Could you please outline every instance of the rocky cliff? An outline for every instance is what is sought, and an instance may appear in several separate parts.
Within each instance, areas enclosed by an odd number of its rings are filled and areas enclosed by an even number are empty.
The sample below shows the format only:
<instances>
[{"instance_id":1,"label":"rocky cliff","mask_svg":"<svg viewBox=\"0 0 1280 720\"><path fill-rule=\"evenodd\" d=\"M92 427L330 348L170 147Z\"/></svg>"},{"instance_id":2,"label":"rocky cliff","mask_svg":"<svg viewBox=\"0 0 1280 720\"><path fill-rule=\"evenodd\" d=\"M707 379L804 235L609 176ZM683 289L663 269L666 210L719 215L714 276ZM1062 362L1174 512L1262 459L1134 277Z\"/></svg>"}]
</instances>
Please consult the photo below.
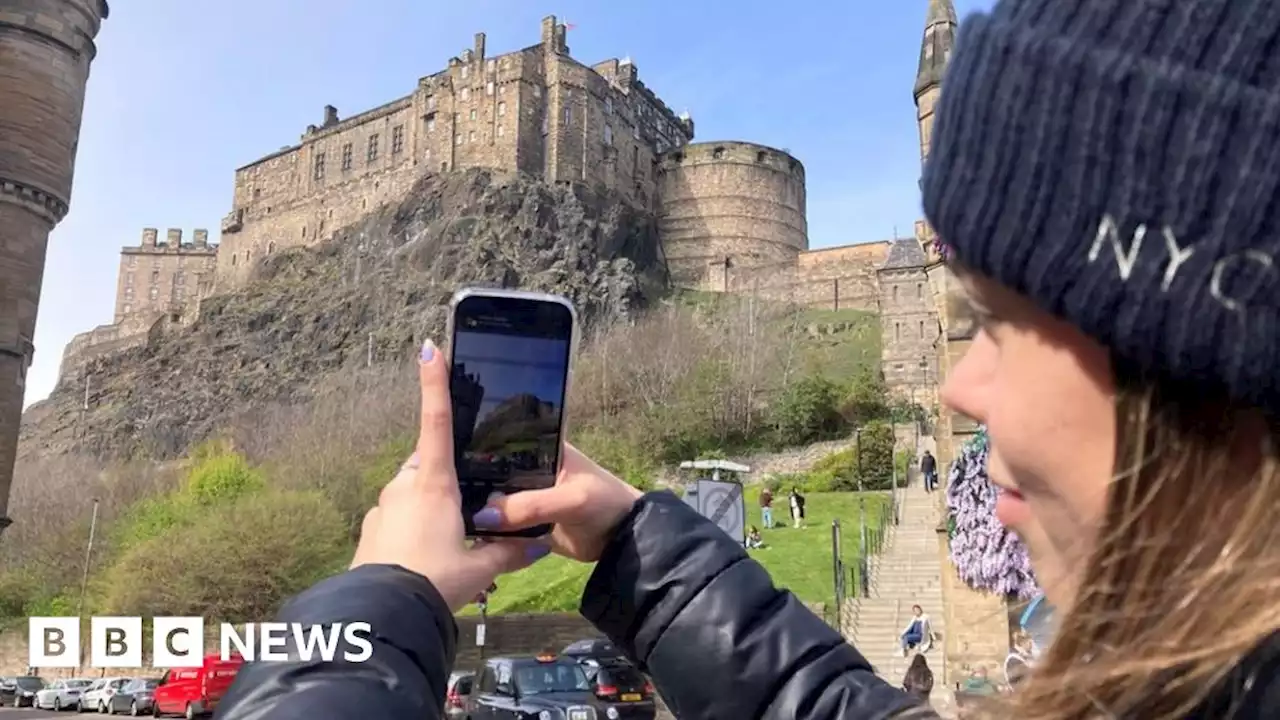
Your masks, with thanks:
<instances>
[{"instance_id":1,"label":"rocky cliff","mask_svg":"<svg viewBox=\"0 0 1280 720\"><path fill-rule=\"evenodd\" d=\"M88 411L82 413L83 375L61 383L48 399L31 407L23 419L19 455L84 452L111 458L138 454L171 458L215 431L253 403L305 401L313 379L349 364L409 357L424 338L443 335L448 298L462 286L516 287L563 294L573 300L587 324L627 317L666 286L665 267L653 230L652 218L612 198L575 186L551 186L528 177L510 177L477 170L425 178L402 204L383 207L316 248L282 252L263 258L247 288L204 299L195 324L175 330L147 346L96 360L90 367Z\"/></svg>"}]
</instances>

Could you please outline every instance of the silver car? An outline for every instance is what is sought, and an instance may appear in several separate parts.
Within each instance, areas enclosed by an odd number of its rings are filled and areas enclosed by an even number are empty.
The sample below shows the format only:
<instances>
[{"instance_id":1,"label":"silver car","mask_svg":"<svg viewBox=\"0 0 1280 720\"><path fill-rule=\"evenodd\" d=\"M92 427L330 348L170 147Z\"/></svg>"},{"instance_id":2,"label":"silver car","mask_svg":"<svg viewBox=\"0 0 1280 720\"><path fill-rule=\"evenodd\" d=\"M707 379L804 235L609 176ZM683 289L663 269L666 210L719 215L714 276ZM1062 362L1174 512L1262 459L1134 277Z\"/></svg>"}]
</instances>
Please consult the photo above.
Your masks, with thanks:
<instances>
[{"instance_id":1,"label":"silver car","mask_svg":"<svg viewBox=\"0 0 1280 720\"><path fill-rule=\"evenodd\" d=\"M93 680L80 678L55 680L45 688L37 692L33 706L37 709L52 709L56 711L78 707L81 694L92 684Z\"/></svg>"},{"instance_id":2,"label":"silver car","mask_svg":"<svg viewBox=\"0 0 1280 720\"><path fill-rule=\"evenodd\" d=\"M159 684L159 679L153 678L136 678L111 697L108 707L108 714L124 713L133 716L147 715L152 714L154 691Z\"/></svg>"}]
</instances>

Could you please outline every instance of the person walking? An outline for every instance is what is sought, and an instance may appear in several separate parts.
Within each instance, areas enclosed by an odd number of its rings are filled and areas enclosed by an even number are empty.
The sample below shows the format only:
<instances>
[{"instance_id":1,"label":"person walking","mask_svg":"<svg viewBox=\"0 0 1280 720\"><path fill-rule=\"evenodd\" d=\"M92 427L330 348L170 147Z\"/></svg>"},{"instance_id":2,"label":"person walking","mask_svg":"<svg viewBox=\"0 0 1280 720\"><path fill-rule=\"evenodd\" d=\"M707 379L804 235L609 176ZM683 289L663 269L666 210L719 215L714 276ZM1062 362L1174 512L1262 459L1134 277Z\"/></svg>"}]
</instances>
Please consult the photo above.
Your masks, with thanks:
<instances>
[{"instance_id":1,"label":"person walking","mask_svg":"<svg viewBox=\"0 0 1280 720\"><path fill-rule=\"evenodd\" d=\"M926 449L920 461L920 468L924 482L924 489L930 493L937 487L937 475L936 460L929 450Z\"/></svg>"},{"instance_id":2,"label":"person walking","mask_svg":"<svg viewBox=\"0 0 1280 720\"><path fill-rule=\"evenodd\" d=\"M761 509L762 525L765 529L769 529L773 528L772 506L773 498L773 494L767 485L760 490L759 501Z\"/></svg>"},{"instance_id":3,"label":"person walking","mask_svg":"<svg viewBox=\"0 0 1280 720\"><path fill-rule=\"evenodd\" d=\"M904 676L902 686L905 691L918 699L923 703L928 703L934 681L934 676L924 655L918 653L912 660Z\"/></svg>"},{"instance_id":4,"label":"person walking","mask_svg":"<svg viewBox=\"0 0 1280 720\"><path fill-rule=\"evenodd\" d=\"M1271 0L998 0L991 11L974 13L962 24L939 97L921 186L926 220L946 244L945 259L977 325L967 352L952 365L940 394L944 406L985 426L991 440L988 474L999 490L995 514L1028 545L1034 572L1054 612L1054 639L1015 692L973 697L977 717L1007 720L1078 720L1095 717L1258 720L1280 717L1280 620L1274 583L1280 555L1280 218L1280 6ZM581 614L651 677L675 717L704 719L773 718L805 720L936 717L918 698L876 676L864 656L767 573L737 541L668 491L641 493L566 444L555 487L495 498L472 518L477 526L503 532L553 523L546 538L466 543L453 460L447 372L430 344L421 363L422 418L417 448L365 518L350 570L322 581L286 604L277 618L319 628L356 618L371 623L372 652L360 667L338 658L245 663L218 709L220 720L439 718L458 636L452 615L494 580L551 552L593 566L580 601ZM280 652L298 658L296 636Z\"/></svg>"}]
</instances>

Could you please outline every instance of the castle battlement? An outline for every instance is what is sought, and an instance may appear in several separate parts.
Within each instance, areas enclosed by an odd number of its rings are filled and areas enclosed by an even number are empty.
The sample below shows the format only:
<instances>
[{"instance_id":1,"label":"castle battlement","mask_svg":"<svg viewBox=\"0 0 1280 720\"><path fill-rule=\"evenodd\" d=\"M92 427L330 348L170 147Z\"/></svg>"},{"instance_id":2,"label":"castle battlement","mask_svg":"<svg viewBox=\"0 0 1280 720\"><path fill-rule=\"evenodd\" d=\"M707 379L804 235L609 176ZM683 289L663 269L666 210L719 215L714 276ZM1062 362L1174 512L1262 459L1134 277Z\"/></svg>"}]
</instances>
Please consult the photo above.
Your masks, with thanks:
<instances>
[{"instance_id":1,"label":"castle battlement","mask_svg":"<svg viewBox=\"0 0 1280 720\"><path fill-rule=\"evenodd\" d=\"M120 252L128 254L181 253L196 255L211 255L215 253L217 246L208 244L208 231L204 229L195 229L189 242L184 241L182 229L167 229L164 241L160 241L157 228L145 228L142 232L140 243L135 246L124 246Z\"/></svg>"}]
</instances>

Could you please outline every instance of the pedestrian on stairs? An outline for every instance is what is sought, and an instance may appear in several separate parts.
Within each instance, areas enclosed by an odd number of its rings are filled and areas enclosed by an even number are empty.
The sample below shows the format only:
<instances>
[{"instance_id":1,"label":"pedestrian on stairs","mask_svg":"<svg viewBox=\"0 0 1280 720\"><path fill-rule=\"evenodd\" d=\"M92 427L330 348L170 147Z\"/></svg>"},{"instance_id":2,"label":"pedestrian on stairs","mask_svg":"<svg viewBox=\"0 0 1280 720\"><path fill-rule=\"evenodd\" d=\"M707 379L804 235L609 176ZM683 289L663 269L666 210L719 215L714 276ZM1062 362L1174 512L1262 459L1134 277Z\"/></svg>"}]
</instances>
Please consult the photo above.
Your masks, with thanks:
<instances>
[{"instance_id":1,"label":"pedestrian on stairs","mask_svg":"<svg viewBox=\"0 0 1280 720\"><path fill-rule=\"evenodd\" d=\"M789 502L794 528L798 529L802 527L802 524L805 517L805 497L799 492L798 488L793 486L789 496Z\"/></svg>"},{"instance_id":2,"label":"pedestrian on stairs","mask_svg":"<svg viewBox=\"0 0 1280 720\"><path fill-rule=\"evenodd\" d=\"M925 449L920 462L920 468L924 481L924 488L927 493L931 493L937 486L937 471L936 460L929 450Z\"/></svg>"},{"instance_id":3,"label":"pedestrian on stairs","mask_svg":"<svg viewBox=\"0 0 1280 720\"><path fill-rule=\"evenodd\" d=\"M919 653L926 653L932 646L932 632L929 618L920 605L912 605L913 615L901 635L903 657L909 654L910 650L919 646Z\"/></svg>"},{"instance_id":4,"label":"pedestrian on stairs","mask_svg":"<svg viewBox=\"0 0 1280 720\"><path fill-rule=\"evenodd\" d=\"M917 654L912 660L903 678L903 689L923 702L927 704L934 682L934 677L926 659L923 654Z\"/></svg>"}]
</instances>

